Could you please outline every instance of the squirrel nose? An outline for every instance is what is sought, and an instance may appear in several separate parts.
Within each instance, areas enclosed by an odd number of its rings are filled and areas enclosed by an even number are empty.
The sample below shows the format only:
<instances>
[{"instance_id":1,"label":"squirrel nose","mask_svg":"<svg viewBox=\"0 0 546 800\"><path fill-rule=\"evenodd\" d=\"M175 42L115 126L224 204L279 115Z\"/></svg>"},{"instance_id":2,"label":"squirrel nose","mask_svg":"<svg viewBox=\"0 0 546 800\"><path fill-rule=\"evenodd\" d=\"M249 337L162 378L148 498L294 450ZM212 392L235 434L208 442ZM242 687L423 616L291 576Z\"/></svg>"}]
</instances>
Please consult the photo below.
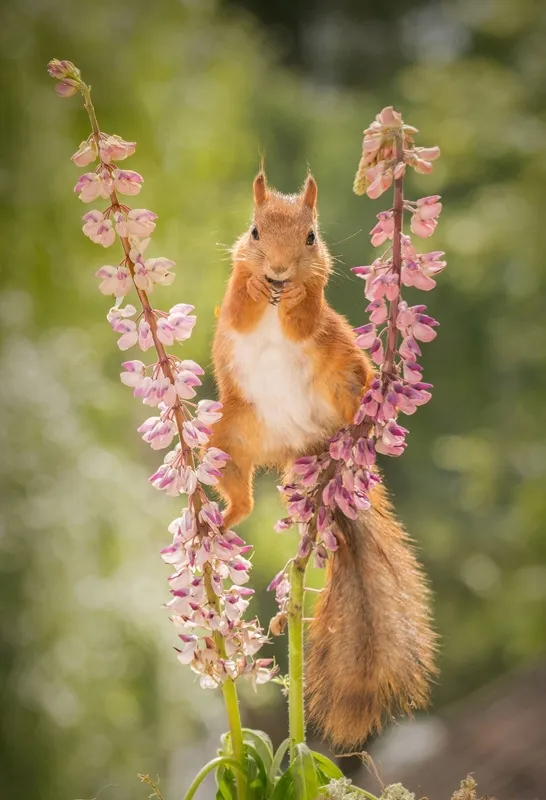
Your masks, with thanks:
<instances>
[{"instance_id":1,"label":"squirrel nose","mask_svg":"<svg viewBox=\"0 0 546 800\"><path fill-rule=\"evenodd\" d=\"M275 275L280 277L282 275L286 272L286 268L283 266L275 266L271 265L270 269Z\"/></svg>"}]
</instances>

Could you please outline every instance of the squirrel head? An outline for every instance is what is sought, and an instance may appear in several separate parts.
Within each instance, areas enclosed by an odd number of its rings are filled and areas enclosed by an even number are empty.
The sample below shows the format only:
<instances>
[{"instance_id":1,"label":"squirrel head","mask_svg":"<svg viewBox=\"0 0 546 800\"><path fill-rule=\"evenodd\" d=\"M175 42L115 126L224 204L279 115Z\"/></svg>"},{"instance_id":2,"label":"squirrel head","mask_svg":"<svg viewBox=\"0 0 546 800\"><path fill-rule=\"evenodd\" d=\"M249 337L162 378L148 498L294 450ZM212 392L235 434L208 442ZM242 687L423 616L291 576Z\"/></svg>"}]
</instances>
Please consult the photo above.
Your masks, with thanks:
<instances>
[{"instance_id":1,"label":"squirrel head","mask_svg":"<svg viewBox=\"0 0 546 800\"><path fill-rule=\"evenodd\" d=\"M263 170L258 173L253 183L254 213L250 227L239 239L234 248L235 261L243 264L251 273L262 275L271 281L283 282L290 281L305 282L315 275L325 282L331 266L331 258L318 230L318 218L316 205L318 189L315 179L309 173L300 194L284 195L269 187Z\"/></svg>"}]
</instances>

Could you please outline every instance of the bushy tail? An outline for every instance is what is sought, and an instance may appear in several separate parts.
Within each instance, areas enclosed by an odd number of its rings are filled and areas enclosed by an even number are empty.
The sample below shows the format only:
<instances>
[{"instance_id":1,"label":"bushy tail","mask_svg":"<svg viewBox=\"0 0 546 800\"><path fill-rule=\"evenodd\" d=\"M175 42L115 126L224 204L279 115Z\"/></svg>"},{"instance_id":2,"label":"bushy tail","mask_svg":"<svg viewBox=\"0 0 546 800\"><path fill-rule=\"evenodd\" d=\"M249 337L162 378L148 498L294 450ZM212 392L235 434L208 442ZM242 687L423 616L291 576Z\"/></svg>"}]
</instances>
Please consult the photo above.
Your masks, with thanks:
<instances>
[{"instance_id":1,"label":"bushy tail","mask_svg":"<svg viewBox=\"0 0 546 800\"><path fill-rule=\"evenodd\" d=\"M378 496L379 503L354 522L344 517L338 520L342 535L339 548L332 560L326 588L319 599L310 631L307 664L307 695L309 716L336 748L353 748L362 743L371 732L380 730L382 724L397 713L407 713L428 703L430 677L435 673L434 659L436 636L430 627L429 592L408 535L393 516L386 500Z\"/></svg>"}]
</instances>

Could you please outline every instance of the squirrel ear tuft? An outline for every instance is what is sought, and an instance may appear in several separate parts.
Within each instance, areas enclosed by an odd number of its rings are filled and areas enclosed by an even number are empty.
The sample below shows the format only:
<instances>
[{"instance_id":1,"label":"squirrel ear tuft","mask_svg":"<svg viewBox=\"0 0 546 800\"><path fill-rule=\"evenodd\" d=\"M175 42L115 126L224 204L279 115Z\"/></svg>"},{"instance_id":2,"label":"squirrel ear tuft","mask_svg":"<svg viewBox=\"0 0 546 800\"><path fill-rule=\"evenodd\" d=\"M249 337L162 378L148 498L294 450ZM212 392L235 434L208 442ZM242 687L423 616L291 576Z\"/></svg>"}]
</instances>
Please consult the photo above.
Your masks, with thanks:
<instances>
[{"instance_id":1,"label":"squirrel ear tuft","mask_svg":"<svg viewBox=\"0 0 546 800\"><path fill-rule=\"evenodd\" d=\"M318 192L318 187L314 177L310 174L308 174L303 190L302 199L303 204L315 211Z\"/></svg>"},{"instance_id":2,"label":"squirrel ear tuft","mask_svg":"<svg viewBox=\"0 0 546 800\"><path fill-rule=\"evenodd\" d=\"M268 196L268 191L266 178L265 174L262 169L254 179L253 187L254 201L256 206L259 206L265 202Z\"/></svg>"}]
</instances>

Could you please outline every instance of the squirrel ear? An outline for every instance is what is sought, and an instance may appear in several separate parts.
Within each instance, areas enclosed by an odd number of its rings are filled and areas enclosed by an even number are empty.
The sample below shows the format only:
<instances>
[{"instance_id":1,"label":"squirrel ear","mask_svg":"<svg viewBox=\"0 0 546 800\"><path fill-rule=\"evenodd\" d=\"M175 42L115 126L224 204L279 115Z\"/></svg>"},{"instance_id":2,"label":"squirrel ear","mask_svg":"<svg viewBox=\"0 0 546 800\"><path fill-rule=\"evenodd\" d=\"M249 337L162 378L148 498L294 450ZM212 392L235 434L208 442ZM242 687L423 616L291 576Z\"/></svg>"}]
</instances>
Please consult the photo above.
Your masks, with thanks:
<instances>
[{"instance_id":1,"label":"squirrel ear","mask_svg":"<svg viewBox=\"0 0 546 800\"><path fill-rule=\"evenodd\" d=\"M254 200L256 207L264 203L268 196L268 191L266 178L265 174L262 169L258 174L254 180L253 187Z\"/></svg>"},{"instance_id":2,"label":"squirrel ear","mask_svg":"<svg viewBox=\"0 0 546 800\"><path fill-rule=\"evenodd\" d=\"M318 187L314 177L310 174L308 174L303 190L302 197L303 204L314 210L316 206L318 191Z\"/></svg>"}]
</instances>

